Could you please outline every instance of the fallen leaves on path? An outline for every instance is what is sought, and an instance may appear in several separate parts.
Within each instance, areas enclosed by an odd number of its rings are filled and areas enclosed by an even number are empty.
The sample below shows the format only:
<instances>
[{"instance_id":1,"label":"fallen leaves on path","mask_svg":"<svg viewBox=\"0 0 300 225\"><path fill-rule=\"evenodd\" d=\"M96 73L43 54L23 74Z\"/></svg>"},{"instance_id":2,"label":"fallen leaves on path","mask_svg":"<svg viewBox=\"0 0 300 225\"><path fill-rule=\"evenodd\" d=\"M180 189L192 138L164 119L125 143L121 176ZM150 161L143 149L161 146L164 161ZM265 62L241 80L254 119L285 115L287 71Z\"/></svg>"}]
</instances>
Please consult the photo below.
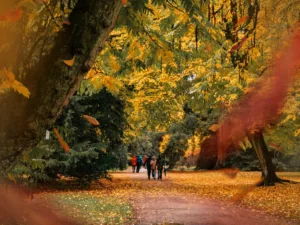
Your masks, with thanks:
<instances>
[{"instance_id":1,"label":"fallen leaves on path","mask_svg":"<svg viewBox=\"0 0 300 225\"><path fill-rule=\"evenodd\" d=\"M237 198L243 194L243 198L239 198L238 205L250 207L259 213L267 212L275 216L283 216L297 222L300 222L300 211L299 202L300 184L279 184L269 187L252 187L261 177L261 172L239 172L234 170L232 171L227 171L237 177L231 180L224 171L214 172L178 172L168 173L166 178L164 176L162 181L154 180L147 180L147 175L144 173L139 174L125 173L112 173L113 181L101 180L93 184L90 190L84 191L77 190L58 193L50 193L59 204L65 207L64 211L72 212L70 217L77 219L87 211L91 221L95 221L91 224L102 224L94 222L97 220L104 222L102 217L108 218L105 224L114 224L112 219L115 217L124 219L125 215L132 219L132 213L129 204L133 205L137 201L146 203L149 196L153 198L160 198L182 196L191 196L214 200L220 200L225 203L230 207L233 203L233 197ZM115 204L116 208L122 208L125 210L118 210L112 214L106 213L101 208L97 208L96 203L90 204L93 201L100 201L102 206ZM300 182L300 173L278 173L279 178L288 179ZM130 224L127 219L117 224ZM39 196L47 196L47 193L43 193ZM76 209L72 211L72 207ZM88 203L84 204L85 200Z\"/></svg>"}]
</instances>

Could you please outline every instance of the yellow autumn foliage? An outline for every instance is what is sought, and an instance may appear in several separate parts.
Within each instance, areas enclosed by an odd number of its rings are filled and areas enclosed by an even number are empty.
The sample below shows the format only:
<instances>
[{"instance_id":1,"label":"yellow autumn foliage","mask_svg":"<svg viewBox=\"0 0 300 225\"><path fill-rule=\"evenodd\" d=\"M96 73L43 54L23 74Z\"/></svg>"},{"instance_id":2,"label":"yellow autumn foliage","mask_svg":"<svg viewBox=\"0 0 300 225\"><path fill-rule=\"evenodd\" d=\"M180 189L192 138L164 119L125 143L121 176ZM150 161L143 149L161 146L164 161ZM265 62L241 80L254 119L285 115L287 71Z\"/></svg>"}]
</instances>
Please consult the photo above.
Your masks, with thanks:
<instances>
[{"instance_id":1,"label":"yellow autumn foliage","mask_svg":"<svg viewBox=\"0 0 300 225\"><path fill-rule=\"evenodd\" d=\"M164 152L166 149L169 143L170 139L171 138L169 134L165 134L167 135L164 135L161 142L160 141L159 151L160 153L164 153Z\"/></svg>"}]
</instances>

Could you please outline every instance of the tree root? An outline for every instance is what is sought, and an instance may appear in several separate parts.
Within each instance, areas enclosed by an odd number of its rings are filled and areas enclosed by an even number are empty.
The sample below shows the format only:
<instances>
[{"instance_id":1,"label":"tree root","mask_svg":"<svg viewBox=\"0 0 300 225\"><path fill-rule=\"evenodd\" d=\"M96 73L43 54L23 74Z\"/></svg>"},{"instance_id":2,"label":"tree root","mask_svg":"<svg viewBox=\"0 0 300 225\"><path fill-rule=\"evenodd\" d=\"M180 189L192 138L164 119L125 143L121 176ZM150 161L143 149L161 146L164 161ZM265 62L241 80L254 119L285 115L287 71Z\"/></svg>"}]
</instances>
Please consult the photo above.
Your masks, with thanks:
<instances>
[{"instance_id":1,"label":"tree root","mask_svg":"<svg viewBox=\"0 0 300 225\"><path fill-rule=\"evenodd\" d=\"M300 182L290 180L282 179L276 176L277 177L268 182L265 181L265 178L262 178L256 185L257 187L266 186L273 186L277 183L282 184L288 184L286 183L293 184L299 184Z\"/></svg>"}]
</instances>

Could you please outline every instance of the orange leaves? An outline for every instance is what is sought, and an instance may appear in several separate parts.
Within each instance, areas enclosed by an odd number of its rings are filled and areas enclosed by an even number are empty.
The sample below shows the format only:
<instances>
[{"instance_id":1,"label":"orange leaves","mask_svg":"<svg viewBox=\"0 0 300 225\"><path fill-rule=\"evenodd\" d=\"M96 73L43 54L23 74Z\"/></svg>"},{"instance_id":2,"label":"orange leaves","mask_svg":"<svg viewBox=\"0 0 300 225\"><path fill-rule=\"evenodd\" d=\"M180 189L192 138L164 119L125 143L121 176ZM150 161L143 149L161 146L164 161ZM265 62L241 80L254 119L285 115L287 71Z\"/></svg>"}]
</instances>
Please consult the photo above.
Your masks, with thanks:
<instances>
[{"instance_id":1,"label":"orange leaves","mask_svg":"<svg viewBox=\"0 0 300 225\"><path fill-rule=\"evenodd\" d=\"M240 18L237 23L236 26L240 25L246 22L249 18L249 16L244 16Z\"/></svg>"},{"instance_id":2,"label":"orange leaves","mask_svg":"<svg viewBox=\"0 0 300 225\"><path fill-rule=\"evenodd\" d=\"M19 9L16 9L9 11L1 15L0 16L0 21L15 22L17 21L22 17L23 11Z\"/></svg>"},{"instance_id":3,"label":"orange leaves","mask_svg":"<svg viewBox=\"0 0 300 225\"><path fill-rule=\"evenodd\" d=\"M242 47L244 43L247 39L247 37L243 37L240 41L234 44L229 51L229 53L231 53L238 50Z\"/></svg>"},{"instance_id":4,"label":"orange leaves","mask_svg":"<svg viewBox=\"0 0 300 225\"><path fill-rule=\"evenodd\" d=\"M216 132L220 127L220 125L218 124L213 124L213 125L209 127L209 131L210 130L214 132Z\"/></svg>"},{"instance_id":5,"label":"orange leaves","mask_svg":"<svg viewBox=\"0 0 300 225\"><path fill-rule=\"evenodd\" d=\"M63 23L67 25L71 25L70 21L68 20L64 20Z\"/></svg>"},{"instance_id":6,"label":"orange leaves","mask_svg":"<svg viewBox=\"0 0 300 225\"><path fill-rule=\"evenodd\" d=\"M128 4L128 0L122 0L122 2L125 6L126 5Z\"/></svg>"},{"instance_id":7,"label":"orange leaves","mask_svg":"<svg viewBox=\"0 0 300 225\"><path fill-rule=\"evenodd\" d=\"M205 47L208 52L211 53L213 49L210 43L205 43Z\"/></svg>"},{"instance_id":8,"label":"orange leaves","mask_svg":"<svg viewBox=\"0 0 300 225\"><path fill-rule=\"evenodd\" d=\"M13 89L27 98L29 98L30 94L29 90L21 83L15 79L15 74L14 76L13 72L6 68L0 70L0 94L12 88Z\"/></svg>"},{"instance_id":9,"label":"orange leaves","mask_svg":"<svg viewBox=\"0 0 300 225\"><path fill-rule=\"evenodd\" d=\"M83 115L83 119L84 118L91 124L95 126L99 126L101 124L97 121L98 120L92 117L87 115Z\"/></svg>"},{"instance_id":10,"label":"orange leaves","mask_svg":"<svg viewBox=\"0 0 300 225\"><path fill-rule=\"evenodd\" d=\"M65 152L69 152L70 148L69 146L63 139L60 135L56 128L53 128L53 131L55 135L60 143Z\"/></svg>"},{"instance_id":11,"label":"orange leaves","mask_svg":"<svg viewBox=\"0 0 300 225\"><path fill-rule=\"evenodd\" d=\"M283 152L283 151L281 147L271 142L269 142L268 145L273 148L277 150L278 151Z\"/></svg>"},{"instance_id":12,"label":"orange leaves","mask_svg":"<svg viewBox=\"0 0 300 225\"><path fill-rule=\"evenodd\" d=\"M68 60L63 60L63 61L67 66L72 67L74 65L75 61L75 55L72 59Z\"/></svg>"}]
</instances>

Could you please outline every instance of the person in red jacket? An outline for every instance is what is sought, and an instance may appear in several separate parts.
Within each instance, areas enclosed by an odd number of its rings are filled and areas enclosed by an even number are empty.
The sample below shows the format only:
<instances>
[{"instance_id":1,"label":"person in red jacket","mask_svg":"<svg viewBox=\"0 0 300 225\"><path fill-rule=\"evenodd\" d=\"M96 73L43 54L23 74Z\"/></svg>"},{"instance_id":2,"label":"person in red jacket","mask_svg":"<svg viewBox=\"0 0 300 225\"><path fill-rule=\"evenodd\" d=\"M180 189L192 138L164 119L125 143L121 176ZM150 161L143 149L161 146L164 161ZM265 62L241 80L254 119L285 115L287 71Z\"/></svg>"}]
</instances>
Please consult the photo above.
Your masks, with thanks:
<instances>
[{"instance_id":1,"label":"person in red jacket","mask_svg":"<svg viewBox=\"0 0 300 225\"><path fill-rule=\"evenodd\" d=\"M133 174L134 173L136 169L137 161L137 160L136 156L133 156L132 159L132 163L131 161L132 167L133 172L132 170Z\"/></svg>"}]
</instances>

